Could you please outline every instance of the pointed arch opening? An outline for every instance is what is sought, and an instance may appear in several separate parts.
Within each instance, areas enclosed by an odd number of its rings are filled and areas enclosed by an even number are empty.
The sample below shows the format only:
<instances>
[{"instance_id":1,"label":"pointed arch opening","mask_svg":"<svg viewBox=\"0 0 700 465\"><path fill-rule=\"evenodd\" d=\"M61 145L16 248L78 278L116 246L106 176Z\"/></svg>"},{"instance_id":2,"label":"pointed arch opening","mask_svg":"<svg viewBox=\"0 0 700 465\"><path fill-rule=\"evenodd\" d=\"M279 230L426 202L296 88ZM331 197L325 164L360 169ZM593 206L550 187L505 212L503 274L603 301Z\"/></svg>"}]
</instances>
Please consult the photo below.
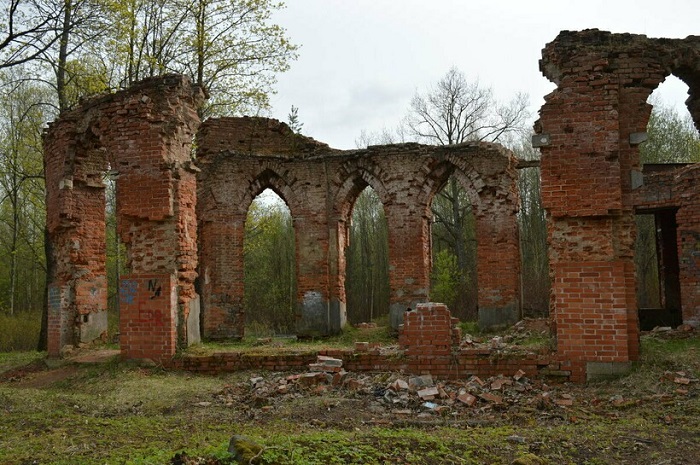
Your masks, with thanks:
<instances>
[{"instance_id":1,"label":"pointed arch opening","mask_svg":"<svg viewBox=\"0 0 700 465\"><path fill-rule=\"evenodd\" d=\"M676 207L667 207L648 210L638 210L635 219L637 231L635 246L635 262L637 282L637 298L641 330L649 330L656 326L676 326L682 322L681 290L677 235ZM652 107L647 127L647 141L640 146L640 160L645 176L682 167L687 164L700 162L700 135L685 102L689 90L687 85L677 77L671 75L652 92L647 101Z\"/></svg>"},{"instance_id":2,"label":"pointed arch opening","mask_svg":"<svg viewBox=\"0 0 700 465\"><path fill-rule=\"evenodd\" d=\"M360 193L352 206L350 215L349 238L345 254L346 265L345 282L348 321L353 324L372 321L388 316L390 301L388 244L388 225L381 199L371 186L367 185Z\"/></svg>"},{"instance_id":3,"label":"pointed arch opening","mask_svg":"<svg viewBox=\"0 0 700 465\"><path fill-rule=\"evenodd\" d=\"M248 209L246 220L243 246L244 250L244 291L245 335L256 337L292 334L295 330L296 290L296 244L292 216L289 207L275 190L267 188L254 198Z\"/></svg>"}]
</instances>

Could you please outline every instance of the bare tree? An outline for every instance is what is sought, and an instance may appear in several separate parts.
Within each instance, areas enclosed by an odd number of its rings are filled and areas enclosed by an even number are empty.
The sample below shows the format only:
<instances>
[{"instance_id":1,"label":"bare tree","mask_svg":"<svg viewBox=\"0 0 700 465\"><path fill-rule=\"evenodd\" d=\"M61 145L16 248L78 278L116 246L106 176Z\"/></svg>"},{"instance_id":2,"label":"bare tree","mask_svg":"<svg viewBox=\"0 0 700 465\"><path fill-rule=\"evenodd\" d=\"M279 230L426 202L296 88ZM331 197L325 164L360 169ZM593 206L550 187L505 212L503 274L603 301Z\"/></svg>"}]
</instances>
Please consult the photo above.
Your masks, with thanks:
<instances>
[{"instance_id":1,"label":"bare tree","mask_svg":"<svg viewBox=\"0 0 700 465\"><path fill-rule=\"evenodd\" d=\"M48 2L40 0L0 0L2 11L0 15L0 69L25 64L38 58L59 40L59 36L55 34L59 27L59 22L64 10L64 1Z\"/></svg>"},{"instance_id":2,"label":"bare tree","mask_svg":"<svg viewBox=\"0 0 700 465\"><path fill-rule=\"evenodd\" d=\"M405 131L419 142L437 145L450 145L479 140L504 142L508 136L514 136L523 132L529 119L528 100L526 94L518 94L509 102L504 104L497 101L490 87L484 87L477 81L469 82L462 71L453 67L432 87L424 94L416 93L411 102L409 113L404 120ZM453 311L461 318L474 319L477 311L475 270L476 264L476 240L474 229L474 221L468 195L454 178L450 178L446 184L433 201L432 210L435 221L433 232L434 253L448 251L455 257L459 273ZM446 276L441 270L434 270L433 277Z\"/></svg>"},{"instance_id":3,"label":"bare tree","mask_svg":"<svg viewBox=\"0 0 700 465\"><path fill-rule=\"evenodd\" d=\"M411 102L410 111L404 121L410 135L420 142L436 145L448 145L477 140L499 141L507 134L523 130L529 118L528 105L528 97L524 94L517 94L514 99L506 104L500 103L495 99L491 87L482 87L478 81L468 82L463 72L453 66L426 94L416 93Z\"/></svg>"}]
</instances>

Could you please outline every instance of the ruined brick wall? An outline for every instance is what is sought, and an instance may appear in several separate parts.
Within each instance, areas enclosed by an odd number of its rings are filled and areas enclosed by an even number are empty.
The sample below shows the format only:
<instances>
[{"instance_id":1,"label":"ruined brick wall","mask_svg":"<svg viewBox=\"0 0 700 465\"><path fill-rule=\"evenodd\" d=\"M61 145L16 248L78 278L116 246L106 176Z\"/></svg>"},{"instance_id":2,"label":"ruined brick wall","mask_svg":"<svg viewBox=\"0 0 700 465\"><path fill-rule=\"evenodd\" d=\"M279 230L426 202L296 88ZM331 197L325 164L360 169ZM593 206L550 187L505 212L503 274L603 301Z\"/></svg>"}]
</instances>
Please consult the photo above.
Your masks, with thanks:
<instances>
[{"instance_id":1,"label":"ruined brick wall","mask_svg":"<svg viewBox=\"0 0 700 465\"><path fill-rule=\"evenodd\" d=\"M639 211L649 212L670 211L675 212L676 242L683 322L697 327L700 326L700 163L689 165L655 165L653 171L645 169L642 186L634 190L634 206Z\"/></svg>"},{"instance_id":2,"label":"ruined brick wall","mask_svg":"<svg viewBox=\"0 0 700 465\"><path fill-rule=\"evenodd\" d=\"M638 358L638 332L633 253L635 235L634 218L634 195L631 182L634 173L640 170L638 148L632 135L645 131L651 108L646 102L649 95L671 71L690 86L689 108L696 122L700 121L700 91L699 87L700 38L690 37L684 40L652 39L640 35L616 34L595 30L578 32L565 31L544 48L540 67L545 76L558 85L557 89L546 97L536 127L542 152L541 168L543 205L547 211L554 315L560 356L571 361L575 379L584 379L587 369L601 370Z\"/></svg>"},{"instance_id":3,"label":"ruined brick wall","mask_svg":"<svg viewBox=\"0 0 700 465\"><path fill-rule=\"evenodd\" d=\"M203 98L202 92L182 76L166 76L137 83L128 90L89 100L73 110L63 113L58 120L50 125L44 136L47 198L47 225L55 269L49 280L49 354L55 357L63 345L90 342L107 330L105 255L105 190L104 177L108 171L117 175L117 213L119 234L127 249L129 275L121 280L120 344L124 357L161 359L175 353L178 335L183 343L195 335L186 333L191 309L197 310L194 282L197 262L195 205L196 201L195 172L191 164L190 147L199 122L196 110Z\"/></svg>"},{"instance_id":4,"label":"ruined brick wall","mask_svg":"<svg viewBox=\"0 0 700 465\"><path fill-rule=\"evenodd\" d=\"M439 303L422 303L417 305L416 309L404 314L404 320L399 332L399 344L406 349L406 355L448 355L452 353L453 346L459 346L461 339L461 330L457 327L458 319L453 317L446 305Z\"/></svg>"},{"instance_id":5,"label":"ruined brick wall","mask_svg":"<svg viewBox=\"0 0 700 465\"><path fill-rule=\"evenodd\" d=\"M430 205L434 196L453 173L470 194L477 225L477 242L480 315L497 315L501 321L515 322L519 309L519 256L516 214L518 204L515 163L512 153L495 144L477 143L446 147L434 147L411 144L371 147L365 150L342 151L293 133L283 123L261 118L222 118L205 121L198 135L198 212L200 239L200 275L203 298L204 336L211 338L241 336L244 324L243 291L243 242L245 218L251 201L266 188L271 188L287 203L293 219L297 242L298 334L325 334L339 330L345 320L344 259L351 210L356 198L366 186L371 186L382 201L388 224L391 304L393 323L397 327L405 310L428 300L430 264Z\"/></svg>"}]
</instances>

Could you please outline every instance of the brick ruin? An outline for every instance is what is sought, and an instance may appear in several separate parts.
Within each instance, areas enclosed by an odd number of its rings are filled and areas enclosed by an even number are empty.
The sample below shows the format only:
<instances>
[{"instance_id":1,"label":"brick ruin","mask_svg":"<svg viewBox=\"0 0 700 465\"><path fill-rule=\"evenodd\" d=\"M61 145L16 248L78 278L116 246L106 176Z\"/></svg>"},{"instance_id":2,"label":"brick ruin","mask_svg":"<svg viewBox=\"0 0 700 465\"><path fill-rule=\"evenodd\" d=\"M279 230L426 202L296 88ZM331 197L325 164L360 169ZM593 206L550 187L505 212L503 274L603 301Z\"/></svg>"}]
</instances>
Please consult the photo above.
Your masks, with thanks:
<instances>
[{"instance_id":1,"label":"brick ruin","mask_svg":"<svg viewBox=\"0 0 700 465\"><path fill-rule=\"evenodd\" d=\"M649 203L642 187L646 177L642 173L638 146L644 139L652 107L646 102L649 96L668 75L674 74L690 87L687 105L696 125L700 128L700 36L681 39L650 39L643 35L617 34L595 30L579 32L565 31L544 48L540 68L545 76L557 85L557 89L545 97L533 141L541 150L542 203L547 212L550 271L552 278L552 313L556 327L558 356L570 363L573 379L582 379L587 375L623 370L639 356L639 331L635 285L634 249L636 229L634 218L637 208L676 208L678 261L683 264L679 271L683 318L686 323L698 325L698 277L700 261L698 235L697 184L692 185L694 167L673 175L674 194L667 205Z\"/></svg>"},{"instance_id":2,"label":"brick ruin","mask_svg":"<svg viewBox=\"0 0 700 465\"><path fill-rule=\"evenodd\" d=\"M104 336L107 329L107 280L106 276L105 183L106 175L115 175L118 194L116 211L120 237L126 248L129 275L121 276L119 291L120 303L120 345L124 357L160 360L175 354L177 347L199 339L198 299L194 287L197 263L196 200L196 170L191 159L192 139L199 125L197 110L204 98L203 90L191 86L185 77L169 76L163 78L146 80L125 91L93 99L64 114L46 130L44 141L47 199L47 227L50 243L48 305L48 351L51 356L58 355L62 347L91 341Z\"/></svg>"},{"instance_id":3,"label":"brick ruin","mask_svg":"<svg viewBox=\"0 0 700 465\"><path fill-rule=\"evenodd\" d=\"M204 338L239 337L243 335L245 316L243 306L243 243L246 215L252 200L266 188L274 190L289 206L295 230L298 292L297 333L304 336L338 333L346 321L345 274L345 250L348 244L350 217L355 200L367 186L371 186L382 201L389 231L390 319L395 329L401 322L404 311L429 298L431 260L430 207L433 197L452 175L469 193L476 223L480 319L483 326L519 320L519 250L516 214L518 204L516 162L511 152L495 144L473 143L444 147L407 144L371 147L365 150L337 150L293 132L282 122L259 118L220 118L204 121L198 135L198 212L200 244L200 265Z\"/></svg>"},{"instance_id":4,"label":"brick ruin","mask_svg":"<svg viewBox=\"0 0 700 465\"><path fill-rule=\"evenodd\" d=\"M149 358L191 370L195 362L172 358L178 348L199 340L200 334L209 340L243 336L243 240L246 215L253 198L270 187L290 208L295 229L298 291L298 335L324 335L339 332L345 321L344 258L352 205L362 190L370 185L382 200L388 223L392 326L398 327L409 310L400 340L410 360L400 367L454 376L454 362L468 372L481 366L462 352L451 363L455 337L448 311L439 305L422 305L429 300L431 200L451 175L469 192L476 221L479 320L482 326L514 322L519 316L519 278L517 162L512 153L496 144L470 143L446 148L409 144L370 147L364 150L339 150L291 132L285 124L263 118L218 118L199 123L196 110L205 96L184 77L168 76L141 82L128 90L89 100L52 123L45 134L49 257L49 355L57 356L63 346L96 340L106 331L107 286L105 264L105 174L116 174L118 230L127 250L129 274L120 279L120 345L124 358ZM634 262L635 213L654 213L658 223L664 319L700 325L700 165L656 168L640 165L638 145L643 141L651 109L646 97L671 73L691 87L687 103L697 126L700 121L700 38L660 39L590 30L580 32L565 31L544 48L540 69L558 88L546 96L532 143L541 149L542 199L547 215L552 292L551 312L556 328L557 352L550 358L515 361L533 371L552 366L576 380L624 371L639 354L639 331ZM368 366L393 366L397 361L366 354ZM202 363L207 366L246 365L233 357ZM190 157L195 133L198 139L196 163Z\"/></svg>"}]
</instances>

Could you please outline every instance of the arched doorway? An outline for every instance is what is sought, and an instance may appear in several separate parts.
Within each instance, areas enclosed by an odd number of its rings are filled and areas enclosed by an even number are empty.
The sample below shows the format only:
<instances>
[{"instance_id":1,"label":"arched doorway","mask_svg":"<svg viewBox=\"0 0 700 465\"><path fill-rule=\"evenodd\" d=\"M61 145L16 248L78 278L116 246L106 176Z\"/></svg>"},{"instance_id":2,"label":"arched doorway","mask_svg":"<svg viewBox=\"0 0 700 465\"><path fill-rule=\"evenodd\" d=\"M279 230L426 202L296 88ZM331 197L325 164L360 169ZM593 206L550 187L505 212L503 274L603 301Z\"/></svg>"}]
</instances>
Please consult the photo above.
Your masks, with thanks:
<instances>
[{"instance_id":1,"label":"arched doorway","mask_svg":"<svg viewBox=\"0 0 700 465\"><path fill-rule=\"evenodd\" d=\"M290 211L284 200L271 189L267 189L254 199L249 208L245 224L244 253L244 288L245 334L256 337L284 334L291 334L295 332L296 279L295 235Z\"/></svg>"}]
</instances>

